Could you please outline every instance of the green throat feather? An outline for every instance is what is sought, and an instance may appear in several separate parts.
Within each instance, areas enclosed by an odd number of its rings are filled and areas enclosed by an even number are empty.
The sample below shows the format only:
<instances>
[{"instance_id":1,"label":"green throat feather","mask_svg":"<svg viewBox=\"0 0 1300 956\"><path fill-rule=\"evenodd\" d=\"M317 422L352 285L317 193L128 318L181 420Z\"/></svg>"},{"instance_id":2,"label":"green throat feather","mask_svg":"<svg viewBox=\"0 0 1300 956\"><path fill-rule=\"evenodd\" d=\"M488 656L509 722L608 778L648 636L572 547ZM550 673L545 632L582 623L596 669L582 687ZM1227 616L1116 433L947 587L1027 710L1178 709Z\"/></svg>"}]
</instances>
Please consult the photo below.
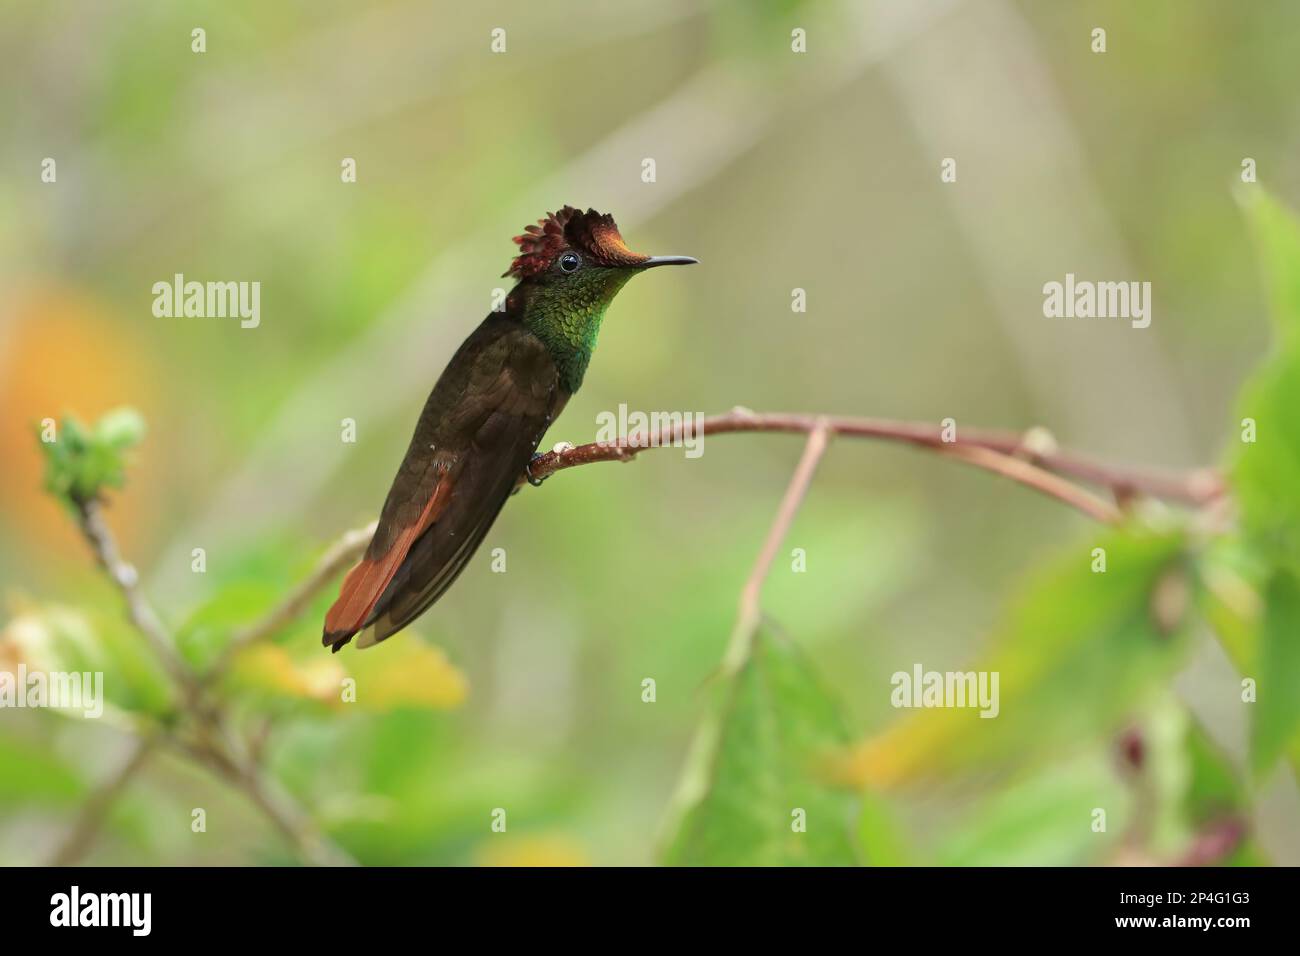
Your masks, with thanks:
<instances>
[{"instance_id":1,"label":"green throat feather","mask_svg":"<svg viewBox=\"0 0 1300 956\"><path fill-rule=\"evenodd\" d=\"M534 285L523 299L520 319L548 348L559 372L561 386L569 393L575 393L580 386L595 347L602 320L612 300L636 271L628 268L589 267L581 273L556 283L542 282Z\"/></svg>"}]
</instances>

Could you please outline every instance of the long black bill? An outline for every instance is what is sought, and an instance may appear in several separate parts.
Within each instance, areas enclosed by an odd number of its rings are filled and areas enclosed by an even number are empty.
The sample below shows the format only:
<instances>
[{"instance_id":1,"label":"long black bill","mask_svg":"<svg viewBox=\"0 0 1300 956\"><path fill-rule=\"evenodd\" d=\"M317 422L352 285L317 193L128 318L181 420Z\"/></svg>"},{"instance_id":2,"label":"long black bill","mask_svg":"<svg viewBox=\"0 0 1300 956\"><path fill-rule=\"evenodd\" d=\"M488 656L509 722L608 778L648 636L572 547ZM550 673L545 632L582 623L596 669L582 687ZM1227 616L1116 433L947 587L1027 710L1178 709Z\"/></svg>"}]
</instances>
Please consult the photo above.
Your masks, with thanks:
<instances>
[{"instance_id":1,"label":"long black bill","mask_svg":"<svg viewBox=\"0 0 1300 956\"><path fill-rule=\"evenodd\" d=\"M654 256L640 264L639 268L645 269L659 266L676 265L697 264L698 260L692 257L686 256Z\"/></svg>"}]
</instances>

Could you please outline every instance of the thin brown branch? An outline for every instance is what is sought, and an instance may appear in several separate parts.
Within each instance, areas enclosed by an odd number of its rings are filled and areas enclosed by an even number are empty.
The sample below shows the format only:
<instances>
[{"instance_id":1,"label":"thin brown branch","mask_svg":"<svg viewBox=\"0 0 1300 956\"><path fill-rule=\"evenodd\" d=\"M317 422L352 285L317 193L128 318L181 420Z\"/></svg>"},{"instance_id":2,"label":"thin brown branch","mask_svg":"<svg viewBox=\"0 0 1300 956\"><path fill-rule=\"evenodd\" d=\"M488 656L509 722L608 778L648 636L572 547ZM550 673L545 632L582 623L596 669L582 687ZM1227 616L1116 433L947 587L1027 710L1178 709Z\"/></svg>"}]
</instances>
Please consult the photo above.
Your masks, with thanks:
<instances>
[{"instance_id":1,"label":"thin brown branch","mask_svg":"<svg viewBox=\"0 0 1300 956\"><path fill-rule=\"evenodd\" d=\"M122 766L92 793L83 805L77 819L72 828L51 857L50 866L69 866L78 862L92 847L113 805L134 777L145 765L155 749L158 739L153 735L145 735L134 740L131 752Z\"/></svg>"},{"instance_id":2,"label":"thin brown branch","mask_svg":"<svg viewBox=\"0 0 1300 956\"><path fill-rule=\"evenodd\" d=\"M761 621L761 591L776 556L806 494L817 467L828 446L831 431L828 425L816 425L810 433L802 455L783 497L775 517L740 595L737 619L722 665L722 673L733 673L748 659L754 636Z\"/></svg>"},{"instance_id":3,"label":"thin brown branch","mask_svg":"<svg viewBox=\"0 0 1300 956\"><path fill-rule=\"evenodd\" d=\"M255 761L250 755L242 755L231 739L227 737L221 745L211 740L185 745L186 752L245 795L279 832L305 863L316 866L355 866L357 861L326 838L290 796L259 770Z\"/></svg>"},{"instance_id":4,"label":"thin brown branch","mask_svg":"<svg viewBox=\"0 0 1300 956\"><path fill-rule=\"evenodd\" d=\"M242 753L234 736L224 731L222 711L216 703L206 699L200 681L178 652L161 620L139 588L137 571L123 558L96 499L74 500L80 529L96 557L123 597L129 618L182 692L182 707L198 736L198 743L181 743L183 750L217 771L220 775L243 791L309 864L336 865L354 862L316 830L309 817L260 773L254 760ZM130 761L117 787L113 781L92 796L68 844L82 854L93 842L113 802L138 767L132 767ZM142 763L148 753L136 751ZM180 743L173 735L168 742Z\"/></svg>"},{"instance_id":5,"label":"thin brown branch","mask_svg":"<svg viewBox=\"0 0 1300 956\"><path fill-rule=\"evenodd\" d=\"M271 779L247 767L242 779L243 789L253 802L278 829L303 860L314 866L357 866L356 861L333 843L326 839L292 799L285 794Z\"/></svg>"},{"instance_id":6,"label":"thin brown branch","mask_svg":"<svg viewBox=\"0 0 1300 956\"><path fill-rule=\"evenodd\" d=\"M139 589L137 570L122 558L113 535L104 518L98 499L78 500L72 501L77 511L78 525L100 565L121 593L130 620L148 644L169 675L185 694L188 706L197 701L198 686L193 674L181 657L158 616Z\"/></svg>"},{"instance_id":7,"label":"thin brown branch","mask_svg":"<svg viewBox=\"0 0 1300 956\"><path fill-rule=\"evenodd\" d=\"M795 413L757 413L741 408L704 419L697 433L704 436L740 432L810 433L822 424L834 435L895 441L950 454L973 465L991 470L1059 498L1062 485L1042 481L1041 471L1103 487L1119 501L1139 494L1203 507L1225 494L1224 480L1210 468L1175 474L1105 464L1079 455L1056 450L1050 437L1039 431L1025 434L959 427L954 441L945 441L942 427L935 424L884 419L831 416ZM569 467L603 461L629 461L646 448L671 446L697 434L692 422L685 422L649 435L635 435L613 443L592 443L547 453L532 463L530 472L538 480ZM965 454L954 450L980 448L1035 465L1037 471L1012 470L1000 459ZM1092 516L1106 521L1093 503L1081 508ZM1066 502L1080 508L1082 498L1067 493Z\"/></svg>"},{"instance_id":8,"label":"thin brown branch","mask_svg":"<svg viewBox=\"0 0 1300 956\"><path fill-rule=\"evenodd\" d=\"M1122 517L1119 509L1077 485L1028 461L978 445L954 445L942 449L941 453L1003 476L1070 505L1084 514L1102 523L1118 524Z\"/></svg>"},{"instance_id":9,"label":"thin brown branch","mask_svg":"<svg viewBox=\"0 0 1300 956\"><path fill-rule=\"evenodd\" d=\"M190 737L171 735L164 740L180 754L207 770L245 796L267 819L306 864L318 866L355 866L356 861L322 834L308 815L299 808L293 799L262 773L252 755L243 753L233 737L217 724L209 724L198 736Z\"/></svg>"}]
</instances>

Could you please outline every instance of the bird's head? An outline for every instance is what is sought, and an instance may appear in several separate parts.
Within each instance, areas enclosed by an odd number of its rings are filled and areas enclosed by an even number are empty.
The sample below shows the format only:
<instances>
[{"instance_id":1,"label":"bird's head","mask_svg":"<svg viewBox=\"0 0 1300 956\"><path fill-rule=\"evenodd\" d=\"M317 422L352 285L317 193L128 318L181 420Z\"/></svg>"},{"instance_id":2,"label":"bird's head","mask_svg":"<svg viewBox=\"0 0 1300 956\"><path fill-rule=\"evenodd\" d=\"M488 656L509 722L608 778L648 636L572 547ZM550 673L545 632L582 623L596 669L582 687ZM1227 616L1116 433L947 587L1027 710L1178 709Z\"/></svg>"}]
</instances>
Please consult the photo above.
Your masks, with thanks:
<instances>
[{"instance_id":1,"label":"bird's head","mask_svg":"<svg viewBox=\"0 0 1300 956\"><path fill-rule=\"evenodd\" d=\"M513 239L519 246L519 253L504 276L512 276L520 280L517 288L534 287L546 301L561 298L574 302L603 308L633 275L657 266L691 264L698 260L684 256L648 256L633 252L625 244L612 216L589 209L585 212L566 205L557 212L549 214Z\"/></svg>"}]
</instances>

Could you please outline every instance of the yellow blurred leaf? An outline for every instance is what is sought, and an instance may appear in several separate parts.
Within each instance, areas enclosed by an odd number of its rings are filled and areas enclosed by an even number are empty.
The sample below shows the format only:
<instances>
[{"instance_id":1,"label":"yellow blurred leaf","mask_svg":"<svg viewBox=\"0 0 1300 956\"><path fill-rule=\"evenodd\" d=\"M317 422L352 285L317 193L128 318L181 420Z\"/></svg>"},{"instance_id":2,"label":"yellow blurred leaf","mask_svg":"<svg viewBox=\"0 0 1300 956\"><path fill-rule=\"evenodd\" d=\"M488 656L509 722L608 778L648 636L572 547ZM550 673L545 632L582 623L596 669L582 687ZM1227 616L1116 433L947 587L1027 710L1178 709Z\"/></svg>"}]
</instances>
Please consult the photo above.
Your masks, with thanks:
<instances>
[{"instance_id":1,"label":"yellow blurred leaf","mask_svg":"<svg viewBox=\"0 0 1300 956\"><path fill-rule=\"evenodd\" d=\"M574 840L564 835L547 835L520 837L501 836L485 842L476 854L478 865L497 867L579 867L592 865L584 848Z\"/></svg>"},{"instance_id":2,"label":"yellow blurred leaf","mask_svg":"<svg viewBox=\"0 0 1300 956\"><path fill-rule=\"evenodd\" d=\"M454 709L462 704L468 693L468 681L464 674L452 665L441 648L426 644L411 635L405 635L400 639L375 648L348 654L346 662L349 673L356 679L356 704L366 710L385 712L404 707L439 709Z\"/></svg>"},{"instance_id":3,"label":"yellow blurred leaf","mask_svg":"<svg viewBox=\"0 0 1300 956\"><path fill-rule=\"evenodd\" d=\"M332 705L341 703L341 683L345 675L343 669L335 661L325 658L297 663L284 648L269 644L260 644L246 649L238 654L232 663L229 680L243 689L260 691L284 697L311 699Z\"/></svg>"}]
</instances>

